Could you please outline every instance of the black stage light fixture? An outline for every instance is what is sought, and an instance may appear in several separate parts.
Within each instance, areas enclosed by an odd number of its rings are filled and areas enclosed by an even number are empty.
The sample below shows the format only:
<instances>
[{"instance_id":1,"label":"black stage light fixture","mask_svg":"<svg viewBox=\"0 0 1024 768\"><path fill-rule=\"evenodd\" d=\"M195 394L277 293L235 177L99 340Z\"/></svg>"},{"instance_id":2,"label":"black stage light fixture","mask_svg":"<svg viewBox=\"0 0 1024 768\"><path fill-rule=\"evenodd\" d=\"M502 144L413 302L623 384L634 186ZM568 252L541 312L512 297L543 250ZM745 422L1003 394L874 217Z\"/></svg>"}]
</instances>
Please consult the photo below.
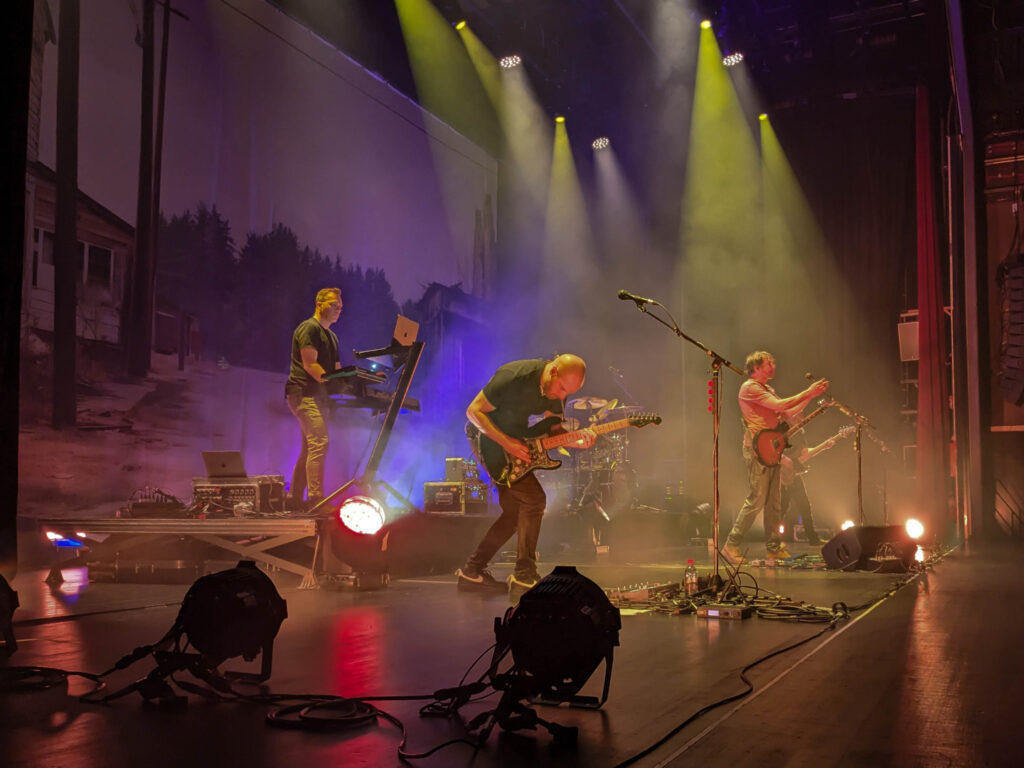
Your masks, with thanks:
<instances>
[{"instance_id":1,"label":"black stage light fixture","mask_svg":"<svg viewBox=\"0 0 1024 768\"><path fill-rule=\"evenodd\" d=\"M608 699L614 647L619 644L620 614L600 587L570 566L558 566L520 597L518 604L506 611L504 618L495 620L496 642L488 675L491 685L503 693L495 709L478 714L469 724L470 731L480 728L480 743L484 743L495 724L509 731L544 727L552 734L556 745L575 746L578 729L542 719L535 710L522 703L525 698L535 703L558 704L597 709ZM606 665L602 697L578 696L580 691L603 659ZM514 661L508 672L498 673L498 665L510 652Z\"/></svg>"},{"instance_id":2,"label":"black stage light fixture","mask_svg":"<svg viewBox=\"0 0 1024 768\"><path fill-rule=\"evenodd\" d=\"M186 635L191 643L212 667L218 666L225 660L240 656L249 662L262 652L262 669L258 676L232 673L233 677L264 680L270 677L273 642L287 613L286 601L280 597L272 581L257 568L254 561L243 560L234 568L201 577L188 590L175 623L175 628Z\"/></svg>"},{"instance_id":3,"label":"black stage light fixture","mask_svg":"<svg viewBox=\"0 0 1024 768\"><path fill-rule=\"evenodd\" d=\"M19 605L18 593L12 588L4 577L0 574L0 635L3 639L7 656L13 654L18 648L13 629L13 612Z\"/></svg>"},{"instance_id":4,"label":"black stage light fixture","mask_svg":"<svg viewBox=\"0 0 1024 768\"><path fill-rule=\"evenodd\" d=\"M541 701L556 702L597 709L607 700L613 660L613 648L619 645L618 635L621 625L620 610L613 606L602 589L571 566L558 566L521 597L517 605L509 609L502 621L496 621L496 640L499 648L508 647L514 660L512 671L529 697ZM577 695L603 659L607 663L602 697L581 697Z\"/></svg>"},{"instance_id":5,"label":"black stage light fixture","mask_svg":"<svg viewBox=\"0 0 1024 768\"><path fill-rule=\"evenodd\" d=\"M841 531L820 549L828 569L836 570L860 570L891 573L906 572L914 564L917 545L902 525L885 526L854 526Z\"/></svg>"}]
</instances>

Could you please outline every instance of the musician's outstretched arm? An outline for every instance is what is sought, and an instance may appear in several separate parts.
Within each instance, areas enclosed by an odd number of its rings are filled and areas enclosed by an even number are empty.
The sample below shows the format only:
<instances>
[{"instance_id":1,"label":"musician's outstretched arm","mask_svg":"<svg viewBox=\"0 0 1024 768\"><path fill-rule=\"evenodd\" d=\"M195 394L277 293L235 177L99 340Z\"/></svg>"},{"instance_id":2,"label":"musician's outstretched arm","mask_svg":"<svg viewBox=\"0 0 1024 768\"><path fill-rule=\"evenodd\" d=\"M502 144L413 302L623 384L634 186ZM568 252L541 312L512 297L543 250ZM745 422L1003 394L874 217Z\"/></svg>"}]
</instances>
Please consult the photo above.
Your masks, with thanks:
<instances>
[{"instance_id":1,"label":"musician's outstretched arm","mask_svg":"<svg viewBox=\"0 0 1024 768\"><path fill-rule=\"evenodd\" d=\"M466 410L467 419L484 435L492 440L508 453L521 459L529 460L529 452L524 444L520 441L510 437L496 426L488 414L495 410L495 406L488 401L483 391L479 391Z\"/></svg>"},{"instance_id":2,"label":"musician's outstretched arm","mask_svg":"<svg viewBox=\"0 0 1024 768\"><path fill-rule=\"evenodd\" d=\"M794 395L784 398L779 398L768 393L758 399L760 403L780 413L787 413L793 411L799 413L811 399L821 394L828 388L829 384L827 380L822 379L812 384L804 390Z\"/></svg>"}]
</instances>

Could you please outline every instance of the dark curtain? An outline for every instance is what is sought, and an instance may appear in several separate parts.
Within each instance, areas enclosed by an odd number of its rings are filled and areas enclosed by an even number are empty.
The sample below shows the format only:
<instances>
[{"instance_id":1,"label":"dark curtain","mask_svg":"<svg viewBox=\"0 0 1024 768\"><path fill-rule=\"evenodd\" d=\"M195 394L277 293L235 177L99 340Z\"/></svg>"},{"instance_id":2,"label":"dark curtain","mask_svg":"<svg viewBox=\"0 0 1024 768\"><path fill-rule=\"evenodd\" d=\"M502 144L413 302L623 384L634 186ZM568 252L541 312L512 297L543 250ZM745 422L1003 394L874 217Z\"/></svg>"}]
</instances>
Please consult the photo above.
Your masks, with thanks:
<instances>
[{"instance_id":1,"label":"dark curtain","mask_svg":"<svg viewBox=\"0 0 1024 768\"><path fill-rule=\"evenodd\" d=\"M934 530L942 536L949 521L946 484L949 463L948 448L949 423L946 326L948 322L944 312L943 267L939 245L933 170L935 166L932 137L936 122L931 115L928 89L920 86L916 96L916 142L915 163L916 173L917 277L919 312L919 384L917 426L917 484L918 506L922 514L931 516Z\"/></svg>"}]
</instances>

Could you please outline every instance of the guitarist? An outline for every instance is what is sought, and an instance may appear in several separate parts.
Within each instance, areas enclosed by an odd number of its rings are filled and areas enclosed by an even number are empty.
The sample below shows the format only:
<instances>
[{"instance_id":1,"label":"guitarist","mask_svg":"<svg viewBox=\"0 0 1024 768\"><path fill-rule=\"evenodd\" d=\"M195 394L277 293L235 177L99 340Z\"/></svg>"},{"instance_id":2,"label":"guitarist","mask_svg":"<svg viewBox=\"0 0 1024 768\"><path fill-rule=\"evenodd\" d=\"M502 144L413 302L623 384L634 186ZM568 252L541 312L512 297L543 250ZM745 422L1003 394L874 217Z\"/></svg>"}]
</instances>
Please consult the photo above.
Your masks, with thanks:
<instances>
[{"instance_id":1,"label":"guitarist","mask_svg":"<svg viewBox=\"0 0 1024 768\"><path fill-rule=\"evenodd\" d=\"M764 512L763 522L766 534L766 547L769 558L784 559L790 556L781 540L778 528L781 516L781 466L766 466L757 460L752 443L753 436L762 430L776 428L782 420L797 417L811 400L825 392L829 384L827 380L818 380L798 394L781 399L768 382L775 377L776 367L774 357L766 351L754 351L746 359L746 370L749 377L739 389L738 399L744 426L743 452L748 468L749 493L735 520L722 552L726 559L737 565L745 561L739 546L743 537L759 513Z\"/></svg>"},{"instance_id":2,"label":"guitarist","mask_svg":"<svg viewBox=\"0 0 1024 768\"><path fill-rule=\"evenodd\" d=\"M467 418L483 438L493 441L488 447L525 461L530 459L528 448L520 438L525 437L529 426L529 417L535 415L562 416L565 398L579 391L585 380L586 365L579 356L563 353L552 360L534 359L511 362L501 367L467 407ZM507 487L497 482L499 502L502 512L462 568L457 571L459 589L505 589L507 585L496 580L487 570L488 562L514 533L518 533L516 567L508 581L508 589L528 589L538 582L536 551L546 500L545 492L532 471L519 480ZM574 448L587 449L593 445L597 435L591 430L583 430ZM484 461L493 478L495 470L484 445Z\"/></svg>"},{"instance_id":3,"label":"guitarist","mask_svg":"<svg viewBox=\"0 0 1024 768\"><path fill-rule=\"evenodd\" d=\"M781 471L781 502L782 518L787 519L794 523L798 520L803 522L808 544L817 546L826 543L819 538L815 527L811 505L807 494L802 475L807 472L806 463L812 458L835 446L843 433L840 433L811 448L805 445L796 457L783 456L780 463ZM791 530L791 525L787 523L787 530Z\"/></svg>"}]
</instances>

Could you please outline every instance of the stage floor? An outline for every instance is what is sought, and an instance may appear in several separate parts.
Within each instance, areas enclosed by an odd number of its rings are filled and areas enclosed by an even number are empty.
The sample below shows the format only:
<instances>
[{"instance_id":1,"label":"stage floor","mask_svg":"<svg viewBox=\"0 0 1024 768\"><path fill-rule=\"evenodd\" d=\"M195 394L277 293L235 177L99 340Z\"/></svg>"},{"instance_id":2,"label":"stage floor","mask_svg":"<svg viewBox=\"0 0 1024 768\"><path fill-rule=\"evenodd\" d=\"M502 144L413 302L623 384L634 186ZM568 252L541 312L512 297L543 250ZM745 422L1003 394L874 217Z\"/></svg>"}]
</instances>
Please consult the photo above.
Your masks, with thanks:
<instances>
[{"instance_id":1,"label":"stage floor","mask_svg":"<svg viewBox=\"0 0 1024 768\"><path fill-rule=\"evenodd\" d=\"M1019 604L1024 585L1019 548L981 553L958 550L889 597L798 648L778 655L748 673L755 691L692 722L636 765L819 766L994 766L1015 764L1019 725L1017 687L1024 675ZM508 596L458 592L453 576L394 580L387 589L371 592L297 589L297 576L274 575L289 614L277 636L269 691L357 696L420 695L458 684L469 666L494 640L493 623L509 606ZM765 620L726 621L644 613L623 615L608 701L598 712L537 706L542 717L580 729L576 751L556 750L546 730L509 733L496 728L480 751L455 744L415 764L427 766L615 766L639 753L703 707L745 689L739 671L759 657L822 631L824 625ZM0 695L0 763L6 766L281 766L397 766L398 730L383 719L344 734L274 730L263 722L269 707L247 703L212 703L193 695L185 712L144 707L137 693L103 706L80 703L62 687L47 691ZM171 626L187 586L89 583L83 569L68 569L63 587L44 585L45 571L24 571L14 582L23 606L14 614L19 650L8 663L100 672L136 646L155 641ZM821 606L862 604L884 594L899 576L815 571L746 566L762 589ZM579 571L606 588L681 579L683 549L657 563L579 564ZM420 701L379 703L408 728L408 750L418 752L466 734L461 721L419 717ZM149 659L111 677L110 691L143 676L153 667ZM462 708L465 721L497 702L494 697ZM583 692L598 693L603 672L600 666ZM74 679L69 691L83 693L90 684ZM241 668L241 659L224 664L224 669ZM508 566L495 567L497 577L508 574Z\"/></svg>"}]
</instances>

